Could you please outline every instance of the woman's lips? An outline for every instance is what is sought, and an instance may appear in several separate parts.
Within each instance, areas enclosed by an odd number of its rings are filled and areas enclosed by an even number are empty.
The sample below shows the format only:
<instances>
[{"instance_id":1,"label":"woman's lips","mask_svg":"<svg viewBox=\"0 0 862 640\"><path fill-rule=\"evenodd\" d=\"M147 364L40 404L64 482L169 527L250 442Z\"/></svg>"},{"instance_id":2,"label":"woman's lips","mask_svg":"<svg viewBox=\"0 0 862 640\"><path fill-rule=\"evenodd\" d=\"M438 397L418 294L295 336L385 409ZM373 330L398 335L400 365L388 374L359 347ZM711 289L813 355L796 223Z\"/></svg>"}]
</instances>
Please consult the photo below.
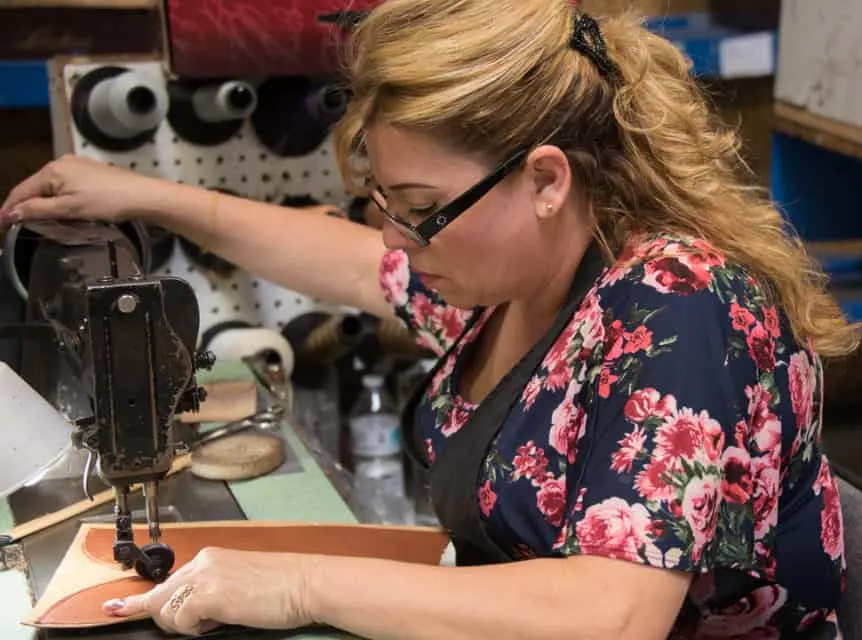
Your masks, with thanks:
<instances>
[{"instance_id":1,"label":"woman's lips","mask_svg":"<svg viewBox=\"0 0 862 640\"><path fill-rule=\"evenodd\" d=\"M421 282L427 287L433 286L433 284L441 279L440 276L435 275L421 272L417 272L417 275Z\"/></svg>"}]
</instances>

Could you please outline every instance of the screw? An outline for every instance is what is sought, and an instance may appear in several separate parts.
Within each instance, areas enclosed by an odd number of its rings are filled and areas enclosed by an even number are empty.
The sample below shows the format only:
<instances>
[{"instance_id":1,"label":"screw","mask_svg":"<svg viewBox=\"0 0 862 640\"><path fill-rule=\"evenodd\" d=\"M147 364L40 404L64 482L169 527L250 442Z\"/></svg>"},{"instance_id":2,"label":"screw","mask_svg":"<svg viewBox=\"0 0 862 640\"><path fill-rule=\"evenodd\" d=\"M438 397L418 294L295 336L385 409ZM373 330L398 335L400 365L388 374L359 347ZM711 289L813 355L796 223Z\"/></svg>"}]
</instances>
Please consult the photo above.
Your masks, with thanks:
<instances>
[{"instance_id":1,"label":"screw","mask_svg":"<svg viewBox=\"0 0 862 640\"><path fill-rule=\"evenodd\" d=\"M195 357L195 364L198 369L210 370L214 365L216 361L216 357L214 353L209 351L205 351L203 352L196 352Z\"/></svg>"},{"instance_id":2,"label":"screw","mask_svg":"<svg viewBox=\"0 0 862 640\"><path fill-rule=\"evenodd\" d=\"M120 311L125 314L130 314L136 309L137 305L137 299L132 295L128 294L124 294L118 298L117 305Z\"/></svg>"}]
</instances>

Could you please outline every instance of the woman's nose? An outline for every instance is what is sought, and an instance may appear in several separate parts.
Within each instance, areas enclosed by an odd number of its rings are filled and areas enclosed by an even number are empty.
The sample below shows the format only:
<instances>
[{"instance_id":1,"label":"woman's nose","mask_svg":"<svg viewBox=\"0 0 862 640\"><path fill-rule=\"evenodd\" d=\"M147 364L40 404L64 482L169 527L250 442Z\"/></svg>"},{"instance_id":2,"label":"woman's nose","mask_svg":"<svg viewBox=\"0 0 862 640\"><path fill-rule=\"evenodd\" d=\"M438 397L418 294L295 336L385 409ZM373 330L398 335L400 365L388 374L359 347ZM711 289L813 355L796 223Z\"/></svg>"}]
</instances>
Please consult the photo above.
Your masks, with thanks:
<instances>
[{"instance_id":1,"label":"woman's nose","mask_svg":"<svg viewBox=\"0 0 862 640\"><path fill-rule=\"evenodd\" d=\"M415 248L416 244L404 236L404 234L388 219L383 222L382 231L383 241L386 248L390 250Z\"/></svg>"}]
</instances>

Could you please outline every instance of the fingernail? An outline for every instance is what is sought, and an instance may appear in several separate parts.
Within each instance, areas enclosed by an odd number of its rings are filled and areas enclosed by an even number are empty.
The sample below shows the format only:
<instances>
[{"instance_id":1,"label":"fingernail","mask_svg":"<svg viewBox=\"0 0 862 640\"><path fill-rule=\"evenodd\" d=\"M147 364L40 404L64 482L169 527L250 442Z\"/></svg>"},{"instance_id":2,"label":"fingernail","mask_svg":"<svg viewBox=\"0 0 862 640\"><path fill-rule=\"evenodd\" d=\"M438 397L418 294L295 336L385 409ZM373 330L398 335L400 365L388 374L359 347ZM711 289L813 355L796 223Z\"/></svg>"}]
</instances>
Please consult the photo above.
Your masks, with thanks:
<instances>
[{"instance_id":1,"label":"fingernail","mask_svg":"<svg viewBox=\"0 0 862 640\"><path fill-rule=\"evenodd\" d=\"M11 209L0 211L0 221L8 223L14 223L19 221L22 217L22 212L18 209Z\"/></svg>"},{"instance_id":2,"label":"fingernail","mask_svg":"<svg viewBox=\"0 0 862 640\"><path fill-rule=\"evenodd\" d=\"M108 612L115 612L121 609L125 606L125 602L121 599L113 599L108 601L103 604L103 609Z\"/></svg>"}]
</instances>

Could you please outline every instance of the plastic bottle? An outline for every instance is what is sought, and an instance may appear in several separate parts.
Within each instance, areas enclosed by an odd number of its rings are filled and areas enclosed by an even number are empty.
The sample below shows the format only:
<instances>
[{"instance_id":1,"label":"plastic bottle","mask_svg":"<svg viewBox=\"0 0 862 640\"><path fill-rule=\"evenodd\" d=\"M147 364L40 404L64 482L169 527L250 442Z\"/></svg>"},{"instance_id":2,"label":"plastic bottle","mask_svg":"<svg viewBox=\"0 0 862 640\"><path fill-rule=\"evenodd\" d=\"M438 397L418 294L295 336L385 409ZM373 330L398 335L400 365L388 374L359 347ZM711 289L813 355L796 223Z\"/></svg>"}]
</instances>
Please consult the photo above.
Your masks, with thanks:
<instances>
[{"instance_id":1,"label":"plastic bottle","mask_svg":"<svg viewBox=\"0 0 862 640\"><path fill-rule=\"evenodd\" d=\"M362 376L362 388L349 416L351 453L355 464L355 496L360 509L364 512L364 518L383 524L406 524L409 518L408 502L406 498L400 422L393 399L385 388L383 376L369 373Z\"/></svg>"}]
</instances>

